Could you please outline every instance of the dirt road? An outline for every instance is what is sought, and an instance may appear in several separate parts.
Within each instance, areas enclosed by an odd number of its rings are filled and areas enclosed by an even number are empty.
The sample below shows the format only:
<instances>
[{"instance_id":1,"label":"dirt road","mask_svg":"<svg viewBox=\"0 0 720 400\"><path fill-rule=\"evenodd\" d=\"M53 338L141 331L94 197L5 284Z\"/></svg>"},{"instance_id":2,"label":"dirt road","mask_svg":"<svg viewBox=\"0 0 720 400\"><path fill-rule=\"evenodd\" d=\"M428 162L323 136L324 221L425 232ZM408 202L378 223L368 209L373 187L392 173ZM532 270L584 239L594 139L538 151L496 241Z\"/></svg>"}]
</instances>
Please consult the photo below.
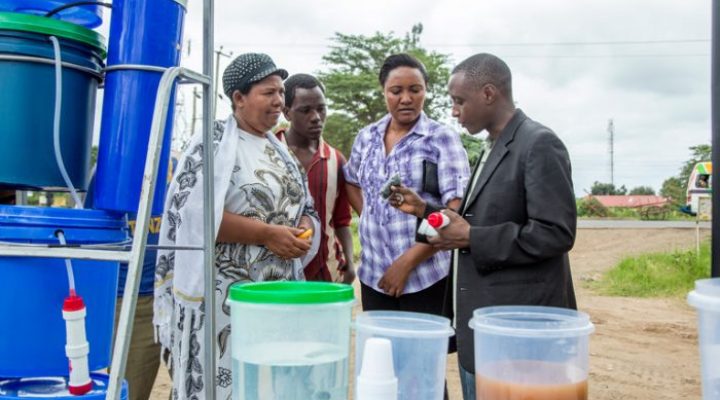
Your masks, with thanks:
<instances>
[{"instance_id":1,"label":"dirt road","mask_svg":"<svg viewBox=\"0 0 720 400\"><path fill-rule=\"evenodd\" d=\"M571 254L571 262L579 305L582 311L589 313L597 329L591 339L590 400L662 400L701 399L700 376L695 311L682 299L644 299L608 297L598 295L586 288L586 282L595 279L625 256L650 252L693 248L695 244L695 231L691 229L634 230L630 229L580 229L578 233L577 242ZM457 373L456 357L451 356L448 362L448 383L451 400L462 400ZM167 400L170 382L166 371L161 370L151 400ZM702 235L707 236L710 232L705 230Z\"/></svg>"}]
</instances>

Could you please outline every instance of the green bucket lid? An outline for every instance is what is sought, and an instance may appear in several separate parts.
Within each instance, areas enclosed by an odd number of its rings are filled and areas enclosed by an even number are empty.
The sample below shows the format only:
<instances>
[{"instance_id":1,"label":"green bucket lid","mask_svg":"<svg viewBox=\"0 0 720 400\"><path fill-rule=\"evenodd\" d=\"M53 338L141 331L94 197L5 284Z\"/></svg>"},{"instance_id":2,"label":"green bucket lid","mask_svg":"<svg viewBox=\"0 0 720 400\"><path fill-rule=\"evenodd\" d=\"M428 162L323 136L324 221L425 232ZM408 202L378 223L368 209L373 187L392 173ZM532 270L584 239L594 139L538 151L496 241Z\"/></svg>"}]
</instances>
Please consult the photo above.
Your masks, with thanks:
<instances>
[{"instance_id":1,"label":"green bucket lid","mask_svg":"<svg viewBox=\"0 0 720 400\"><path fill-rule=\"evenodd\" d=\"M230 288L230 300L241 302L264 304L320 304L353 301L354 293L352 286L346 284L322 282L290 281L274 281L270 282L246 283L235 283Z\"/></svg>"},{"instance_id":2,"label":"green bucket lid","mask_svg":"<svg viewBox=\"0 0 720 400\"><path fill-rule=\"evenodd\" d=\"M101 57L105 59L107 50L104 37L96 32L76 24L50 18L28 14L5 12L0 12L0 30L10 30L53 35L62 38L77 41L92 46L101 53Z\"/></svg>"}]
</instances>

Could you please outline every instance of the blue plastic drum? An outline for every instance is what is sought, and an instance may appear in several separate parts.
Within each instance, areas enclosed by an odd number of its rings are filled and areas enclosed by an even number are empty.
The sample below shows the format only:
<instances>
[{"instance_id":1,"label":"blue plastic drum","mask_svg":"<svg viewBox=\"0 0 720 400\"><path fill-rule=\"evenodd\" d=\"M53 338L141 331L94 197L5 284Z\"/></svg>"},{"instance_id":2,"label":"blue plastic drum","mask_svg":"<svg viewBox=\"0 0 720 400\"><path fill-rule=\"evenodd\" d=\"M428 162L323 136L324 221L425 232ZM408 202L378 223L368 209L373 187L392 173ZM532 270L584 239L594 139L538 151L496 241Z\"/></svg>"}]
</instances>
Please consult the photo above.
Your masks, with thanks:
<instances>
[{"instance_id":1,"label":"blue plastic drum","mask_svg":"<svg viewBox=\"0 0 720 400\"><path fill-rule=\"evenodd\" d=\"M108 384L109 376L102 374L91 374L91 378L93 382L93 389L85 395L81 396L74 396L69 393L67 389L68 379L63 377L38 377L15 379L6 379L0 378L0 400L21 399L40 399L71 400L101 400L105 399L109 383ZM123 382L120 399L125 400L128 398L128 387L127 382Z\"/></svg>"},{"instance_id":2,"label":"blue plastic drum","mask_svg":"<svg viewBox=\"0 0 720 400\"><path fill-rule=\"evenodd\" d=\"M111 70L120 66L136 65L167 68L179 65L185 7L185 1L173 0L131 1L117 0L113 2L108 59L108 71L106 77L101 130L98 155L94 204L99 209L123 212L137 212L152 120L157 91L162 72L132 69ZM170 103L157 181L164 183L167 172L173 123L174 95ZM154 193L153 214L160 214L163 208L165 184L158 184Z\"/></svg>"},{"instance_id":3,"label":"blue plastic drum","mask_svg":"<svg viewBox=\"0 0 720 400\"><path fill-rule=\"evenodd\" d=\"M66 187L54 156L53 127L56 82L53 46L49 39L51 35L57 37L60 43L60 52L63 63L62 78L62 102L60 128L60 145L65 167L74 186L82 191L87 187L95 112L97 88L102 76L103 61L105 54L104 38L91 30L69 23L32 15L0 12L0 120L2 124L0 128L0 186L43 188Z\"/></svg>"},{"instance_id":4,"label":"blue plastic drum","mask_svg":"<svg viewBox=\"0 0 720 400\"><path fill-rule=\"evenodd\" d=\"M3 328L0 337L0 377L64 376L68 374L68 360L65 354L66 331L62 313L63 302L69 291L69 286L64 259L17 257L0 257L0 319ZM57 231L62 231L68 244L111 244L124 242L128 239L125 220L119 215L102 211L14 206L0 206L0 242L7 242L31 244L58 244ZM91 371L109 367L117 289L119 262L72 260L77 294L83 297L87 308L86 333L90 348L89 357L89 367Z\"/></svg>"},{"instance_id":5,"label":"blue plastic drum","mask_svg":"<svg viewBox=\"0 0 720 400\"><path fill-rule=\"evenodd\" d=\"M76 2L76 0L2 0L0 3L0 11L6 11L44 16L50 12L59 8ZM53 18L90 28L94 28L98 26L102 23L102 6L95 4L84 4L64 9L56 13Z\"/></svg>"}]
</instances>

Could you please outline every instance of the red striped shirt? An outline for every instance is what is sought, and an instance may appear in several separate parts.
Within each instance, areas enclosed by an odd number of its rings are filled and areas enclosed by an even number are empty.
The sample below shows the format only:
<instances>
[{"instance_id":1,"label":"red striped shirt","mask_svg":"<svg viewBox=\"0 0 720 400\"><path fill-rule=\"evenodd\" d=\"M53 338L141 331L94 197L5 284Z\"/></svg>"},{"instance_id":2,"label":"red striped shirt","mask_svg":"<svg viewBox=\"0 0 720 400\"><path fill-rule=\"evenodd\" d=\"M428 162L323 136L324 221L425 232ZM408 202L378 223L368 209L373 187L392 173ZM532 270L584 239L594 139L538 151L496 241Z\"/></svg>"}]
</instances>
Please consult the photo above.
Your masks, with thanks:
<instances>
[{"instance_id":1,"label":"red striped shirt","mask_svg":"<svg viewBox=\"0 0 720 400\"><path fill-rule=\"evenodd\" d=\"M309 189L314 201L314 206L321 220L321 243L316 257L305 267L304 272L307 280L324 281L336 281L338 277L338 269L346 264L342 246L335 233L336 229L349 226L351 221L351 211L345 188L345 181L342 169L346 161L341 152L329 145L322 139L320 139L319 147L306 171ZM285 130L277 130L276 135L286 145Z\"/></svg>"}]
</instances>

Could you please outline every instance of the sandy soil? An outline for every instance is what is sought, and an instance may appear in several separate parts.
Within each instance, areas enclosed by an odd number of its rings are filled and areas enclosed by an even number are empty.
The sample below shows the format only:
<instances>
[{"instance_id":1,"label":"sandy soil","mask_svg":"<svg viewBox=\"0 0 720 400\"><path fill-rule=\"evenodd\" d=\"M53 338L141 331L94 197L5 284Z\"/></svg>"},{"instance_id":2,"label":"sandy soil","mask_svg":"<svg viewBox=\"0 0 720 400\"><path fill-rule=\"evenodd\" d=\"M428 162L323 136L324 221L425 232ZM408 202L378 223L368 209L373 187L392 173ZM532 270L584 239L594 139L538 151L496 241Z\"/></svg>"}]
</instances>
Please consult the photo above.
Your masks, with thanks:
<instances>
[{"instance_id":1,"label":"sandy soil","mask_svg":"<svg viewBox=\"0 0 720 400\"><path fill-rule=\"evenodd\" d=\"M588 282L597 279L602 272L610 268L623 257L648 252L691 248L695 247L695 231L690 229L626 230L588 229L579 231L576 246L570 254L579 305L582 311L589 313L597 329L591 339L590 400L663 400L696 399L701 398L699 361L695 311L682 299L644 299L599 296L586 287ZM447 377L451 400L462 400L457 371L457 360L453 354L448 359ZM171 382L167 373L162 366L152 394L151 400L167 400ZM703 236L710 234L706 229Z\"/></svg>"}]
</instances>

